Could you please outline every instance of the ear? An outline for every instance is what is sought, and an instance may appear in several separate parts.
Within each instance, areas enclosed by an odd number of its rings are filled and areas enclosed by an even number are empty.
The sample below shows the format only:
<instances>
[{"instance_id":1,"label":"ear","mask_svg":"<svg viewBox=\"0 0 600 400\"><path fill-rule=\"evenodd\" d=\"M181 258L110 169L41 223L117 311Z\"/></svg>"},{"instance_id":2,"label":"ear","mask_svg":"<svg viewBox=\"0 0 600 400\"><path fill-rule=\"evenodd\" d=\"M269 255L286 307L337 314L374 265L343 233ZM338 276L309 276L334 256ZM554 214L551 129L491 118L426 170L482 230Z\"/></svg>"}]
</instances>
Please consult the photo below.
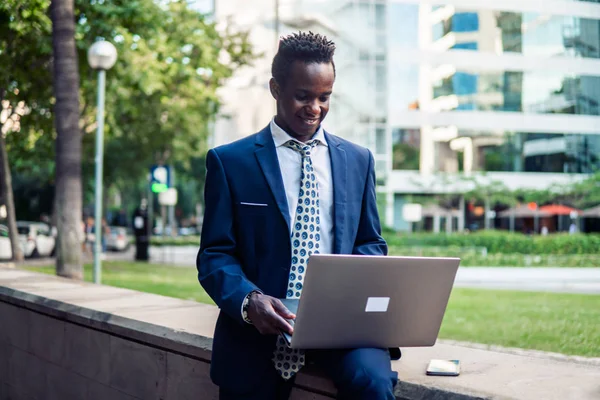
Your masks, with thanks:
<instances>
[{"instance_id":1,"label":"ear","mask_svg":"<svg viewBox=\"0 0 600 400\"><path fill-rule=\"evenodd\" d=\"M269 82L270 91L274 99L277 101L280 95L281 88L274 78L271 78Z\"/></svg>"}]
</instances>

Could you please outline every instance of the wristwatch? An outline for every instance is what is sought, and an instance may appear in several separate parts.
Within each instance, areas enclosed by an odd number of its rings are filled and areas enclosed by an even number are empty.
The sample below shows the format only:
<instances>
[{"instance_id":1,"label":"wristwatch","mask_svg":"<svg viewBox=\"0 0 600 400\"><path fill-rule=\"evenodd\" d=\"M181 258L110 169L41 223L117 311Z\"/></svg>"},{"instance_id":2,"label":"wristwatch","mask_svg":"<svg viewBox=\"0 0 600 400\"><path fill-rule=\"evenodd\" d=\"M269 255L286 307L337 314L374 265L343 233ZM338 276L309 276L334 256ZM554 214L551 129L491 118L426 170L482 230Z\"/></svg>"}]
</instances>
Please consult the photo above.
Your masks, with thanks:
<instances>
[{"instance_id":1,"label":"wristwatch","mask_svg":"<svg viewBox=\"0 0 600 400\"><path fill-rule=\"evenodd\" d=\"M249 302L251 296L255 293L260 293L259 291L255 290L251 292L244 298L242 305L242 317L245 322L252 325L252 321L248 318L248 314Z\"/></svg>"}]
</instances>

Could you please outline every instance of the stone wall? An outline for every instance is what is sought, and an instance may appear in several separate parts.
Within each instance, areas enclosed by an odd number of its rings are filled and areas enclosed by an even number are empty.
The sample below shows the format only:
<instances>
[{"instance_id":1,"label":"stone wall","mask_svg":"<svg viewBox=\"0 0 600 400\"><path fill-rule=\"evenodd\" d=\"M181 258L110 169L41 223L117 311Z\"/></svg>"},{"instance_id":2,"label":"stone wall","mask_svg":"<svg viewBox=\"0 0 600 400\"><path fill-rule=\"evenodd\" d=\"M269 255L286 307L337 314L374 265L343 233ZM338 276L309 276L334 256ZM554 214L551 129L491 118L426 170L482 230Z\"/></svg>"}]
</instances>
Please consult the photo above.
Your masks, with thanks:
<instances>
[{"instance_id":1,"label":"stone wall","mask_svg":"<svg viewBox=\"0 0 600 400\"><path fill-rule=\"evenodd\" d=\"M0 287L0 400L82 400L131 400L135 399L178 400L207 400L218 399L218 389L209 378L211 339L184 332L178 332L166 327L80 307L23 292ZM322 378L311 376L310 372L299 376L291 400L316 399L332 399L335 391L330 382ZM138 304L141 311L144 305Z\"/></svg>"},{"instance_id":2,"label":"stone wall","mask_svg":"<svg viewBox=\"0 0 600 400\"><path fill-rule=\"evenodd\" d=\"M208 376L209 362L145 344L46 315L4 302L0 302L0 394L0 399L77 400L81 399L100 400L165 399L218 399L218 393Z\"/></svg>"}]
</instances>

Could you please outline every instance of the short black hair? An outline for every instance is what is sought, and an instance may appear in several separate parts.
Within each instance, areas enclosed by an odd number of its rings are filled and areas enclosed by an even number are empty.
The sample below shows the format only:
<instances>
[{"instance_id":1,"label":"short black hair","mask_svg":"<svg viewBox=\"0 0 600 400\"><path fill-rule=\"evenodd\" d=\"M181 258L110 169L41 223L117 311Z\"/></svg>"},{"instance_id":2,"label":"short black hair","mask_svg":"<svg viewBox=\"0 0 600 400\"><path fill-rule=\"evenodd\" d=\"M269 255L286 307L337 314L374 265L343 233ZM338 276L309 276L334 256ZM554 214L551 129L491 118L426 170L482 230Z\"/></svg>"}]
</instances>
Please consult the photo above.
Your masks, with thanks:
<instances>
[{"instance_id":1,"label":"short black hair","mask_svg":"<svg viewBox=\"0 0 600 400\"><path fill-rule=\"evenodd\" d=\"M278 84L284 86L289 75L291 65L295 61L301 61L307 63L331 63L333 67L335 77L335 65L333 61L333 57L335 50L335 44L324 36L319 34L315 34L309 31L308 33L302 32L295 33L285 36L280 39L278 51L273 60L271 71L273 77Z\"/></svg>"}]
</instances>

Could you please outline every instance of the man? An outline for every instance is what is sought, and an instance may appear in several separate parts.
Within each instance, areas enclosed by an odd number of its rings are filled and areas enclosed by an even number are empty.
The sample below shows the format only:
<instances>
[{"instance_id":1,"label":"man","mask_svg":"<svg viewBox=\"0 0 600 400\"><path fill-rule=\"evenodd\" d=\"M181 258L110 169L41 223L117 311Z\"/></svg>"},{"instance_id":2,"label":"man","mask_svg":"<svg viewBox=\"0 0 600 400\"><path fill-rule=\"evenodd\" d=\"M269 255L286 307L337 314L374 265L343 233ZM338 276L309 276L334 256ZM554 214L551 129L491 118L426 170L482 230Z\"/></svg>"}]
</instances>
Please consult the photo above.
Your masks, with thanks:
<instances>
[{"instance_id":1,"label":"man","mask_svg":"<svg viewBox=\"0 0 600 400\"><path fill-rule=\"evenodd\" d=\"M200 250L197 261L200 283L221 309L214 335L211 371L212 380L220 387L220 399L287 399L297 372L308 362L314 362L333 379L341 399L394 399L393 391L398 375L392 371L389 351L382 349L368 349L313 351L306 352L289 349L278 335L282 330L292 333L292 328L286 320L295 318L278 299L300 297L304 275L309 255L318 253L385 255L388 247L381 236L375 193L374 159L369 151L324 131L320 126L328 111L335 78L334 44L322 35L299 33L282 38L272 65L271 92L277 103L277 114L268 126L258 133L233 143L210 150L207 155L207 173L205 189L205 212Z\"/></svg>"}]
</instances>

